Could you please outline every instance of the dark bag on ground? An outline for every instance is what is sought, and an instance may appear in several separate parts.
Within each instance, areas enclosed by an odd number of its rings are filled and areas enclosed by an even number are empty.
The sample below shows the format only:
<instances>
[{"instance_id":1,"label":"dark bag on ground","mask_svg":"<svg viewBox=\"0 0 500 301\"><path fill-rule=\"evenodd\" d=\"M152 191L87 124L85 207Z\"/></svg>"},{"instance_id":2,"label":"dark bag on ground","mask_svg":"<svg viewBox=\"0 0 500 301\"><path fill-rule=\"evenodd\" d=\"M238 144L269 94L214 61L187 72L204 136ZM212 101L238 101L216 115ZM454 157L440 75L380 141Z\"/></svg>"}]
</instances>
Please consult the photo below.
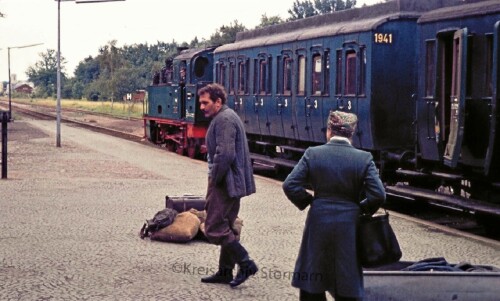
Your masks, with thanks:
<instances>
[{"instance_id":1,"label":"dark bag on ground","mask_svg":"<svg viewBox=\"0 0 500 301\"><path fill-rule=\"evenodd\" d=\"M172 224L157 231L151 233L150 238L152 240L167 242L172 242L183 243L191 241L195 237L199 230L200 226L200 220L194 213L187 211L177 214Z\"/></svg>"},{"instance_id":2,"label":"dark bag on ground","mask_svg":"<svg viewBox=\"0 0 500 301\"><path fill-rule=\"evenodd\" d=\"M191 209L195 209L202 212L205 208L206 200L204 196L191 195L173 196L168 196L168 194L165 198L165 204L166 208L170 208L175 210L178 212L183 212L187 211Z\"/></svg>"},{"instance_id":3,"label":"dark bag on ground","mask_svg":"<svg viewBox=\"0 0 500 301\"><path fill-rule=\"evenodd\" d=\"M362 266L366 268L372 268L396 262L403 256L395 234L389 223L389 215L387 211L382 215L373 216L367 215L361 215L359 220L357 238L357 243L358 257Z\"/></svg>"},{"instance_id":4,"label":"dark bag on ground","mask_svg":"<svg viewBox=\"0 0 500 301\"><path fill-rule=\"evenodd\" d=\"M152 219L146 221L141 229L139 234L141 238L148 237L152 233L157 231L170 225L174 222L174 220L178 213L177 211L171 208L166 208L157 212Z\"/></svg>"}]
</instances>

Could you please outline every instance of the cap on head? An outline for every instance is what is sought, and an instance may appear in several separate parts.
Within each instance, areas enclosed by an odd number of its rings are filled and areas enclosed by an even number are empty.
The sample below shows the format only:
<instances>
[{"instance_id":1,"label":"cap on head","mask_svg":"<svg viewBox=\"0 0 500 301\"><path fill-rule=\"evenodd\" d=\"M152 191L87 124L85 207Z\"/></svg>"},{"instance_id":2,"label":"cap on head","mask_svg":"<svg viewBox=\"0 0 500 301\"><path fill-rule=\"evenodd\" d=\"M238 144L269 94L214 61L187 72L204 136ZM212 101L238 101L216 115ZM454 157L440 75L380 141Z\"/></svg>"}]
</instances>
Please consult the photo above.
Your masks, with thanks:
<instances>
[{"instance_id":1,"label":"cap on head","mask_svg":"<svg viewBox=\"0 0 500 301\"><path fill-rule=\"evenodd\" d=\"M340 111L330 111L327 123L327 128L335 135L343 136L344 137L351 138L354 133L356 125L358 120L356 115L352 113L348 113Z\"/></svg>"}]
</instances>

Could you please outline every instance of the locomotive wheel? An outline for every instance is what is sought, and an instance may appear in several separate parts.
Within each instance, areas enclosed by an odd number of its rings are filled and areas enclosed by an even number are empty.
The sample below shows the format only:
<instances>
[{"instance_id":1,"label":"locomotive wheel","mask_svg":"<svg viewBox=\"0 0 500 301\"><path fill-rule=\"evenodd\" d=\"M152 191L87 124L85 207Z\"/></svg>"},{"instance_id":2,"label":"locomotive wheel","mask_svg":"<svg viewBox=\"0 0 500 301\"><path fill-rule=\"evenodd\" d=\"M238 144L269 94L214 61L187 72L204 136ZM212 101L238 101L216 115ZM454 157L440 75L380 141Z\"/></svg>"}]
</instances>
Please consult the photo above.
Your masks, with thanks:
<instances>
[{"instance_id":1,"label":"locomotive wheel","mask_svg":"<svg viewBox=\"0 0 500 301\"><path fill-rule=\"evenodd\" d=\"M196 158L197 155L197 151L196 146L190 146L187 151L189 158L193 159Z\"/></svg>"},{"instance_id":2,"label":"locomotive wheel","mask_svg":"<svg viewBox=\"0 0 500 301\"><path fill-rule=\"evenodd\" d=\"M175 143L171 141L166 141L166 149L170 152L174 152L175 150Z\"/></svg>"},{"instance_id":3,"label":"locomotive wheel","mask_svg":"<svg viewBox=\"0 0 500 301\"><path fill-rule=\"evenodd\" d=\"M149 139L152 143L157 144L158 144L158 130L154 125L154 123L151 123L150 128Z\"/></svg>"},{"instance_id":4,"label":"locomotive wheel","mask_svg":"<svg viewBox=\"0 0 500 301\"><path fill-rule=\"evenodd\" d=\"M199 146L197 143L196 139L192 138L190 138L189 141L189 145L187 151L189 158L193 159L198 157L199 155Z\"/></svg>"},{"instance_id":5,"label":"locomotive wheel","mask_svg":"<svg viewBox=\"0 0 500 301\"><path fill-rule=\"evenodd\" d=\"M176 153L182 156L184 155L185 151L185 149L181 146L177 146L176 151Z\"/></svg>"}]
</instances>

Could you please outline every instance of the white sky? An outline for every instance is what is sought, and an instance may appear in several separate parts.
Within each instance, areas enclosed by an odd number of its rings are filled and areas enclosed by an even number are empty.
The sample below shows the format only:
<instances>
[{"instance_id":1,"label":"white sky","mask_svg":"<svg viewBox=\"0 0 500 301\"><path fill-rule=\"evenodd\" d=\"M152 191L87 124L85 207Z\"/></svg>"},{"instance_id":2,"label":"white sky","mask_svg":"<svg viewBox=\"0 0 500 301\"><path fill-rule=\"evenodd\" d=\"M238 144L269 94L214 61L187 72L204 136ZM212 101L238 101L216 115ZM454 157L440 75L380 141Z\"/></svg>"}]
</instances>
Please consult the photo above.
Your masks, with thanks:
<instances>
[{"instance_id":1,"label":"white sky","mask_svg":"<svg viewBox=\"0 0 500 301\"><path fill-rule=\"evenodd\" d=\"M289 16L288 11L293 5L294 0L129 0L105 3L77 4L70 0L61 0L61 54L67 61L65 71L69 76L73 76L73 72L79 62L90 55L94 57L98 54L98 49L112 40L117 40L119 46L145 43L154 44L158 41L169 42L173 40L180 42L189 42L195 37L208 39L221 25L227 25L236 20L250 30L259 24L262 15L273 16L278 15L285 19ZM0 11L6 16L0 19L0 81L8 81L8 54L7 47L11 47L43 43L42 45L27 48L10 50L10 60L11 74L16 74L18 80L26 80L26 70L40 59L40 54L48 49L57 49L57 0L0 0ZM381 0L358 0L357 7L381 2Z\"/></svg>"}]
</instances>

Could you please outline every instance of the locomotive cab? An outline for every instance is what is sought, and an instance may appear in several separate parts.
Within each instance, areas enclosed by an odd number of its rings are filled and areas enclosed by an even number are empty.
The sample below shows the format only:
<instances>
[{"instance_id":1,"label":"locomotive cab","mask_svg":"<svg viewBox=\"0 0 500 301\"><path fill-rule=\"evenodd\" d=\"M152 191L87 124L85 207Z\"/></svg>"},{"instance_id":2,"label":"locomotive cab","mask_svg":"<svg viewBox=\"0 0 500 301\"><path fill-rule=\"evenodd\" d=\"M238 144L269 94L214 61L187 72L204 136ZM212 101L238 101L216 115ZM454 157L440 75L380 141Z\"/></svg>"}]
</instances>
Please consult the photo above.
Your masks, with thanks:
<instances>
[{"instance_id":1,"label":"locomotive cab","mask_svg":"<svg viewBox=\"0 0 500 301\"><path fill-rule=\"evenodd\" d=\"M198 89L207 83L212 81L213 55L213 48L204 49L184 50L177 56L173 58L170 70L171 74L171 81L165 83L155 84L148 87L148 114L144 115L145 129L145 135L148 139L157 144L165 144L167 148L180 154L187 154L191 157L196 157L202 154L204 150L204 140L208 121L200 109L197 93Z\"/></svg>"}]
</instances>

